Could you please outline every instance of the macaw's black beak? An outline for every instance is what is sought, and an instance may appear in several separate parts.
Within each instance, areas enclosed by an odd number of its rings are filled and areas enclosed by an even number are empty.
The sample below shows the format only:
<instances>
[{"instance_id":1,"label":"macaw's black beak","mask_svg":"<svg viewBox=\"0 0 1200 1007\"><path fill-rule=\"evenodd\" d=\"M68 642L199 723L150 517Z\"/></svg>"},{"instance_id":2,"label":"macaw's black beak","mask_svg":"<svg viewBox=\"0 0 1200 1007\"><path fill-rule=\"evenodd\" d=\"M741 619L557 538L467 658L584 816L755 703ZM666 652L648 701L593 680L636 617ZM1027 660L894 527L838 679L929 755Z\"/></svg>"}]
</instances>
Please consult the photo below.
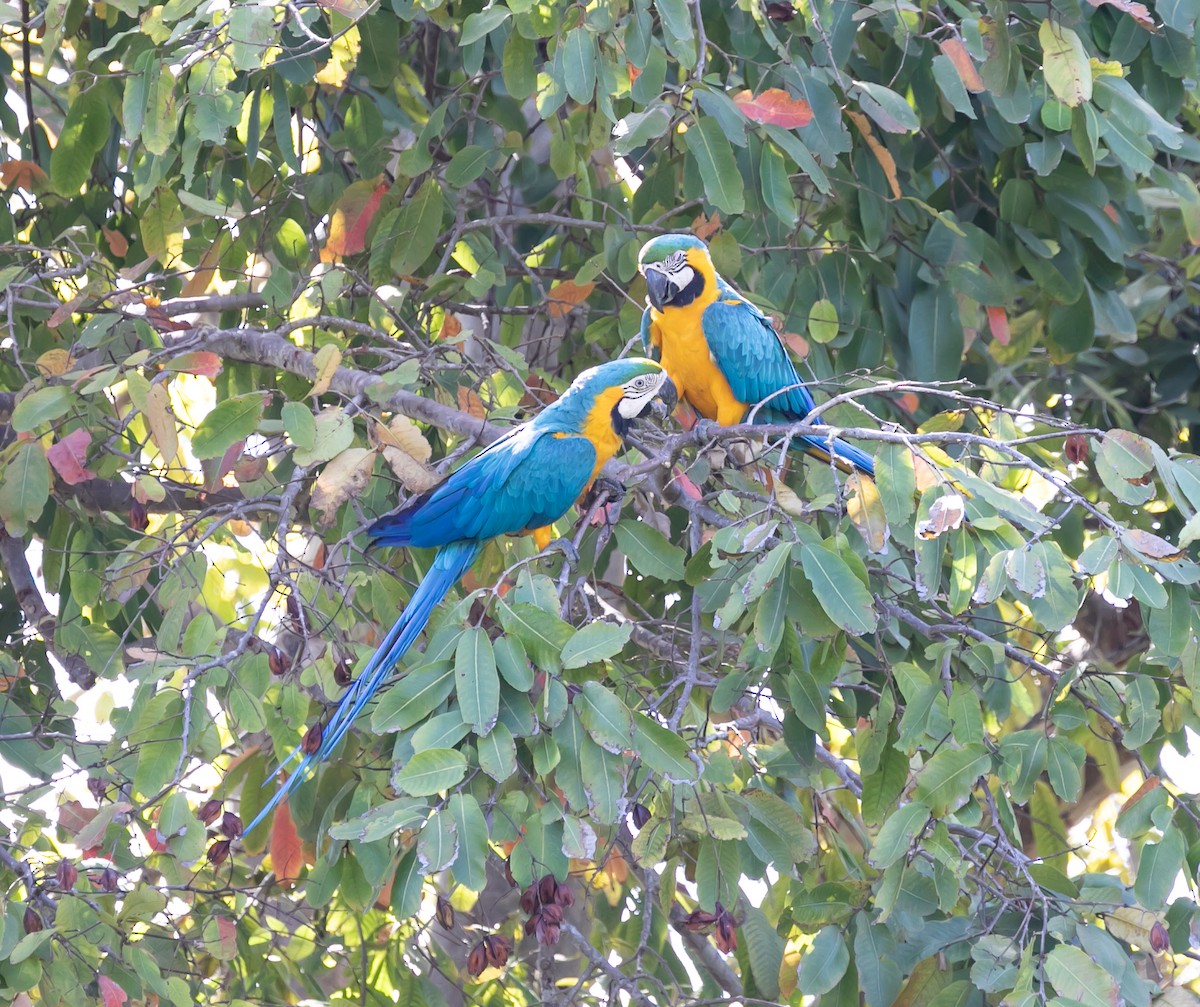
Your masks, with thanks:
<instances>
[{"instance_id":1,"label":"macaw's black beak","mask_svg":"<svg viewBox=\"0 0 1200 1007\"><path fill-rule=\"evenodd\" d=\"M656 310L662 310L667 303L673 289L671 282L668 276L653 264L645 266L645 277L647 288L647 299Z\"/></svg>"},{"instance_id":2,"label":"macaw's black beak","mask_svg":"<svg viewBox=\"0 0 1200 1007\"><path fill-rule=\"evenodd\" d=\"M678 393L675 385L668 375L664 380L658 391L657 400L651 406L652 411L660 420L664 420L672 413L678 402Z\"/></svg>"}]
</instances>

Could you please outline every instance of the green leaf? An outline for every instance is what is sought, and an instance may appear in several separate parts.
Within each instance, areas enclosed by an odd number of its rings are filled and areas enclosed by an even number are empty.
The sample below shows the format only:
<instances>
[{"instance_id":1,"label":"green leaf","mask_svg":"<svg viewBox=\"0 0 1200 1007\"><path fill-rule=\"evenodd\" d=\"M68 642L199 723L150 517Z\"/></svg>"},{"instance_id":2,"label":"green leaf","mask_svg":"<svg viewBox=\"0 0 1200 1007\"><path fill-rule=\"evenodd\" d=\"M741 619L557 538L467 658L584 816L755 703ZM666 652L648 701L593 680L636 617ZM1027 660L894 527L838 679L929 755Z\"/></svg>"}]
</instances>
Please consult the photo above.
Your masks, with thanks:
<instances>
[{"instance_id":1,"label":"green leaf","mask_svg":"<svg viewBox=\"0 0 1200 1007\"><path fill-rule=\"evenodd\" d=\"M448 789L462 780L467 770L466 759L460 751L449 749L428 749L415 755L393 778L394 786L413 797L431 796Z\"/></svg>"},{"instance_id":2,"label":"green leaf","mask_svg":"<svg viewBox=\"0 0 1200 1007\"><path fill-rule=\"evenodd\" d=\"M783 961L785 941L770 924L761 909L748 905L744 911L740 926L746 941L746 952L755 987L761 997L774 1001L780 995L779 976Z\"/></svg>"},{"instance_id":3,"label":"green leaf","mask_svg":"<svg viewBox=\"0 0 1200 1007\"><path fill-rule=\"evenodd\" d=\"M423 720L449 697L455 686L455 673L448 663L440 663L411 671L382 695L371 718L371 729L377 733L385 733L408 729Z\"/></svg>"},{"instance_id":4,"label":"green leaf","mask_svg":"<svg viewBox=\"0 0 1200 1007\"><path fill-rule=\"evenodd\" d=\"M1150 637L1156 649L1166 657L1175 657L1182 654L1191 637L1191 606L1187 589L1178 583L1165 585L1168 597L1168 603L1165 607L1151 610L1148 614L1147 624Z\"/></svg>"},{"instance_id":5,"label":"green leaf","mask_svg":"<svg viewBox=\"0 0 1200 1007\"><path fill-rule=\"evenodd\" d=\"M849 965L849 951L838 927L826 926L817 933L809 950L802 956L797 983L798 992L808 995L821 995L835 989Z\"/></svg>"},{"instance_id":6,"label":"green leaf","mask_svg":"<svg viewBox=\"0 0 1200 1007\"><path fill-rule=\"evenodd\" d=\"M0 517L8 534L17 538L22 537L28 529L28 525L40 516L50 493L51 473L44 449L38 442L28 442L21 445L4 470L3 476L0 480Z\"/></svg>"},{"instance_id":7,"label":"green leaf","mask_svg":"<svg viewBox=\"0 0 1200 1007\"><path fill-rule=\"evenodd\" d=\"M860 108L884 130L893 133L907 133L919 129L920 121L916 113L903 96L880 84L864 81L855 81L851 89L858 101Z\"/></svg>"},{"instance_id":8,"label":"green leaf","mask_svg":"<svg viewBox=\"0 0 1200 1007\"><path fill-rule=\"evenodd\" d=\"M467 16L463 23L458 45L464 47L483 38L506 21L511 16L512 12L509 8L496 5L492 5L483 10Z\"/></svg>"},{"instance_id":9,"label":"green leaf","mask_svg":"<svg viewBox=\"0 0 1200 1007\"><path fill-rule=\"evenodd\" d=\"M1093 961L1079 948L1068 945L1059 945L1051 950L1044 963L1043 967L1046 977L1052 984L1059 995L1089 1007L1109 1007L1118 1001L1118 992L1115 979Z\"/></svg>"},{"instance_id":10,"label":"green leaf","mask_svg":"<svg viewBox=\"0 0 1200 1007\"><path fill-rule=\"evenodd\" d=\"M455 682L460 711L465 722L472 725L474 732L481 736L488 734L498 718L500 686L495 657L490 640L482 629L472 628L464 631L457 644L455 658Z\"/></svg>"},{"instance_id":11,"label":"green leaf","mask_svg":"<svg viewBox=\"0 0 1200 1007\"><path fill-rule=\"evenodd\" d=\"M807 331L810 337L817 343L829 343L839 335L839 322L837 308L830 300L822 298L813 303L809 311L807 323Z\"/></svg>"},{"instance_id":12,"label":"green leaf","mask_svg":"<svg viewBox=\"0 0 1200 1007\"><path fill-rule=\"evenodd\" d=\"M20 399L12 413L11 420L12 429L19 433L33 431L38 427L66 415L76 400L76 396L68 386L55 385L38 389Z\"/></svg>"},{"instance_id":13,"label":"green leaf","mask_svg":"<svg viewBox=\"0 0 1200 1007\"><path fill-rule=\"evenodd\" d=\"M794 227L798 219L795 194L784 157L773 144L764 143L760 165L760 180L764 200L767 205L784 226L789 228Z\"/></svg>"},{"instance_id":14,"label":"green leaf","mask_svg":"<svg viewBox=\"0 0 1200 1007\"><path fill-rule=\"evenodd\" d=\"M862 809L864 820L869 825L882 824L900 797L908 780L909 768L908 757L890 744L883 750L877 771L863 776Z\"/></svg>"},{"instance_id":15,"label":"green leaf","mask_svg":"<svg viewBox=\"0 0 1200 1007\"><path fill-rule=\"evenodd\" d=\"M262 417L267 398L263 393L253 392L227 399L218 403L199 423L192 437L192 452L200 460L222 457L231 446L255 432Z\"/></svg>"},{"instance_id":16,"label":"green leaf","mask_svg":"<svg viewBox=\"0 0 1200 1007\"><path fill-rule=\"evenodd\" d=\"M619 654L628 642L634 627L629 623L616 624L607 622L592 622L577 631L562 649L561 656L563 668L567 670L580 668L606 660Z\"/></svg>"},{"instance_id":17,"label":"green leaf","mask_svg":"<svg viewBox=\"0 0 1200 1007\"><path fill-rule=\"evenodd\" d=\"M455 153L446 168L445 178L448 184L454 188L462 188L479 178L490 167L495 151L476 145L468 145Z\"/></svg>"},{"instance_id":18,"label":"green leaf","mask_svg":"<svg viewBox=\"0 0 1200 1007\"><path fill-rule=\"evenodd\" d=\"M889 525L893 529L901 528L908 524L915 507L916 481L912 453L907 445L896 443L882 443L875 449L876 471L876 480Z\"/></svg>"},{"instance_id":19,"label":"green leaf","mask_svg":"<svg viewBox=\"0 0 1200 1007\"><path fill-rule=\"evenodd\" d=\"M555 615L526 602L518 602L511 605L503 601L499 605L500 620L506 632L514 635L524 646L535 663L544 670L556 673L561 669L561 653L575 631Z\"/></svg>"},{"instance_id":20,"label":"green leaf","mask_svg":"<svg viewBox=\"0 0 1200 1007\"><path fill-rule=\"evenodd\" d=\"M683 738L640 712L634 712L632 746L641 759L652 769L671 783L694 783L699 777L699 768L690 757L690 748Z\"/></svg>"},{"instance_id":21,"label":"green leaf","mask_svg":"<svg viewBox=\"0 0 1200 1007\"><path fill-rule=\"evenodd\" d=\"M444 870L456 859L458 846L457 827L448 810L444 809L433 814L418 836L417 847L418 862L424 873L431 874Z\"/></svg>"},{"instance_id":22,"label":"green leaf","mask_svg":"<svg viewBox=\"0 0 1200 1007\"><path fill-rule=\"evenodd\" d=\"M631 739L631 723L629 711L617 696L595 680L583 683L581 694L576 701L579 706L579 714L583 725L598 745L610 752L619 753L629 746Z\"/></svg>"},{"instance_id":23,"label":"green leaf","mask_svg":"<svg viewBox=\"0 0 1200 1007\"><path fill-rule=\"evenodd\" d=\"M388 242L392 248L390 265L393 272L402 275L412 274L433 252L440 234L445 207L445 201L441 188L433 178L428 178L411 199L401 208L389 233L384 235L382 226L377 232L374 240Z\"/></svg>"},{"instance_id":24,"label":"green leaf","mask_svg":"<svg viewBox=\"0 0 1200 1007\"><path fill-rule=\"evenodd\" d=\"M946 285L934 287L924 286L913 296L909 309L908 342L912 363L912 378L923 381L952 380L958 376L964 348L963 330L954 296Z\"/></svg>"},{"instance_id":25,"label":"green leaf","mask_svg":"<svg viewBox=\"0 0 1200 1007\"><path fill-rule=\"evenodd\" d=\"M1139 903L1150 910L1158 910L1163 908L1181 870L1186 871L1185 857L1186 845L1182 832L1173 826L1168 826L1164 832L1161 841L1157 843L1146 843L1141 849L1133 890Z\"/></svg>"},{"instance_id":26,"label":"green leaf","mask_svg":"<svg viewBox=\"0 0 1200 1007\"><path fill-rule=\"evenodd\" d=\"M687 130L684 137L687 148L698 166L708 200L723 213L731 215L741 213L745 206L743 181L728 139L715 118L705 116Z\"/></svg>"},{"instance_id":27,"label":"green leaf","mask_svg":"<svg viewBox=\"0 0 1200 1007\"><path fill-rule=\"evenodd\" d=\"M487 882L486 864L489 852L487 823L476 799L469 794L455 793L449 799L448 808L456 826L459 847L458 856L451 866L456 880L471 891L482 892Z\"/></svg>"},{"instance_id":28,"label":"green leaf","mask_svg":"<svg viewBox=\"0 0 1200 1007\"><path fill-rule=\"evenodd\" d=\"M663 534L650 525L639 521L625 521L617 525L616 534L618 545L635 569L643 575L666 581L679 580L683 578L685 554L683 550L669 543Z\"/></svg>"},{"instance_id":29,"label":"green leaf","mask_svg":"<svg viewBox=\"0 0 1200 1007\"><path fill-rule=\"evenodd\" d=\"M864 912L858 912L855 917L854 957L859 976L860 987L866 998L866 1007L887 1007L892 1004L901 986L902 975L895 961L895 940L888 928L874 921Z\"/></svg>"},{"instance_id":30,"label":"green leaf","mask_svg":"<svg viewBox=\"0 0 1200 1007\"><path fill-rule=\"evenodd\" d=\"M89 177L96 157L107 142L115 124L114 115L107 102L108 88L97 83L71 100L56 144L50 155L50 179L55 190L62 196L76 196Z\"/></svg>"},{"instance_id":31,"label":"green leaf","mask_svg":"<svg viewBox=\"0 0 1200 1007\"><path fill-rule=\"evenodd\" d=\"M869 855L870 862L875 866L882 869L890 866L906 856L916 836L922 831L929 820L930 808L917 800L904 806L887 818L875 840Z\"/></svg>"},{"instance_id":32,"label":"green leaf","mask_svg":"<svg viewBox=\"0 0 1200 1007\"><path fill-rule=\"evenodd\" d=\"M481 769L489 776L498 782L508 780L516 771L516 749L513 736L508 726L502 721L497 723L487 736L479 739L476 744L478 761Z\"/></svg>"},{"instance_id":33,"label":"green leaf","mask_svg":"<svg viewBox=\"0 0 1200 1007\"><path fill-rule=\"evenodd\" d=\"M914 798L927 804L933 813L940 816L958 807L967 799L979 777L991 769L991 759L982 745L973 745L958 749L944 749L933 756L917 774L917 786L914 792Z\"/></svg>"},{"instance_id":34,"label":"green leaf","mask_svg":"<svg viewBox=\"0 0 1200 1007\"><path fill-rule=\"evenodd\" d=\"M506 683L518 692L528 692L534 684L534 675L521 640L515 637L503 636L494 641L493 647L498 670Z\"/></svg>"},{"instance_id":35,"label":"green leaf","mask_svg":"<svg viewBox=\"0 0 1200 1007\"><path fill-rule=\"evenodd\" d=\"M826 613L839 627L855 635L862 635L872 632L877 624L871 594L846 561L837 553L823 546L806 544L800 549L801 561L805 575L810 581L819 602Z\"/></svg>"},{"instance_id":36,"label":"green leaf","mask_svg":"<svg viewBox=\"0 0 1200 1007\"><path fill-rule=\"evenodd\" d=\"M592 32L581 26L568 31L563 46L562 62L565 73L565 84L568 95L579 104L587 104L591 102L595 91L596 79L597 46L595 37Z\"/></svg>"}]
</instances>

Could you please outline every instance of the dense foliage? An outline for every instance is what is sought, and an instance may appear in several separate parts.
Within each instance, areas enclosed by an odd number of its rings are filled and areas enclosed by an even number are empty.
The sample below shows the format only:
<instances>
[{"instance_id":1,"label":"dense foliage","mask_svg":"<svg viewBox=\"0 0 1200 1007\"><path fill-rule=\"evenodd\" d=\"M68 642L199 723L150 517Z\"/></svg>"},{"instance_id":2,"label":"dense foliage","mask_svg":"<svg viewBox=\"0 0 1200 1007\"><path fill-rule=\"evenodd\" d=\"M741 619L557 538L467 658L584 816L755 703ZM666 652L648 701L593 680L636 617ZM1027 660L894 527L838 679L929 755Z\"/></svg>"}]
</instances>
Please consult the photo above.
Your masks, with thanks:
<instances>
[{"instance_id":1,"label":"dense foliage","mask_svg":"<svg viewBox=\"0 0 1200 1007\"><path fill-rule=\"evenodd\" d=\"M1200 803L1171 772L1200 726L1200 462L1187 451L1198 409L1196 4L1193 0L956 4L680 0L253 3L240 0L25 0L3 3L0 214L0 618L7 644L0 656L0 999L24 1005L359 1002L695 1004L742 1000L855 1005L1196 1004ZM528 538L493 543L341 753L260 829L241 836L283 760L366 659L428 565L427 553L364 555L361 528L636 339L644 295L635 257L647 236L689 228L709 239L718 267L771 313L835 423L878 458L875 484L780 456L794 429L637 428L629 455L608 470L629 492L583 505L557 528L576 548L538 555Z\"/></svg>"}]
</instances>

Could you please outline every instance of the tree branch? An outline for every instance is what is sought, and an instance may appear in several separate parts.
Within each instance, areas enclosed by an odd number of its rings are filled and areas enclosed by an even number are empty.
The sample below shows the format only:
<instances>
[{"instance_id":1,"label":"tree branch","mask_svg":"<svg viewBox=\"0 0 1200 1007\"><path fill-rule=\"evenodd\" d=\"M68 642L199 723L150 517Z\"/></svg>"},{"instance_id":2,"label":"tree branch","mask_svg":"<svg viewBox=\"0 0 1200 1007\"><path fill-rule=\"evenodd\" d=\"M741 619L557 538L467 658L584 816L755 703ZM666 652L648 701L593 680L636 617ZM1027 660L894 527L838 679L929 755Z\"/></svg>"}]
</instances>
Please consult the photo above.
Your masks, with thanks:
<instances>
[{"instance_id":1,"label":"tree branch","mask_svg":"<svg viewBox=\"0 0 1200 1007\"><path fill-rule=\"evenodd\" d=\"M54 639L56 624L38 588L27 559L23 540L11 537L6 531L0 528L0 565L11 585L28 624L37 631L44 641L48 650L63 667L71 682L83 689L88 689L95 684L96 678L94 673L80 655L59 653L55 648Z\"/></svg>"}]
</instances>

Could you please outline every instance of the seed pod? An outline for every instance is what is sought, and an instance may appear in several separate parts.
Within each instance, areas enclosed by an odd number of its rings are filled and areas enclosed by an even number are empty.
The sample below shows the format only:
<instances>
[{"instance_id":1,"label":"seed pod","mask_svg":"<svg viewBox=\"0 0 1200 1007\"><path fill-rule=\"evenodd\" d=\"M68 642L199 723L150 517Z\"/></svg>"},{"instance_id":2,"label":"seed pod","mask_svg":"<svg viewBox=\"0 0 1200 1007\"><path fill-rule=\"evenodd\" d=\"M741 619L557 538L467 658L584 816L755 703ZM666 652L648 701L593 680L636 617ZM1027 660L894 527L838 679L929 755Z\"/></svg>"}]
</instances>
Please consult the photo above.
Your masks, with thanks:
<instances>
[{"instance_id":1,"label":"seed pod","mask_svg":"<svg viewBox=\"0 0 1200 1007\"><path fill-rule=\"evenodd\" d=\"M309 755L316 754L320 748L323 736L323 726L319 722L311 726L307 731L302 742L301 748L304 754Z\"/></svg>"},{"instance_id":2,"label":"seed pod","mask_svg":"<svg viewBox=\"0 0 1200 1007\"><path fill-rule=\"evenodd\" d=\"M223 802L216 799L210 799L198 809L197 816L206 826L212 826L213 823L222 812Z\"/></svg>"},{"instance_id":3,"label":"seed pod","mask_svg":"<svg viewBox=\"0 0 1200 1007\"><path fill-rule=\"evenodd\" d=\"M532 935L540 922L540 911L530 916L524 923L524 932L526 936Z\"/></svg>"},{"instance_id":4,"label":"seed pod","mask_svg":"<svg viewBox=\"0 0 1200 1007\"><path fill-rule=\"evenodd\" d=\"M543 920L548 923L558 924L562 922L563 918L563 910L557 903L550 903L542 907L540 912Z\"/></svg>"},{"instance_id":5,"label":"seed pod","mask_svg":"<svg viewBox=\"0 0 1200 1007\"><path fill-rule=\"evenodd\" d=\"M44 930L44 923L41 917L35 909L31 906L27 906L23 917L24 933L30 934Z\"/></svg>"},{"instance_id":6,"label":"seed pod","mask_svg":"<svg viewBox=\"0 0 1200 1007\"><path fill-rule=\"evenodd\" d=\"M504 859L504 876L510 887L516 887L516 882L512 872L511 863L508 859Z\"/></svg>"},{"instance_id":7,"label":"seed pod","mask_svg":"<svg viewBox=\"0 0 1200 1007\"><path fill-rule=\"evenodd\" d=\"M716 932L714 936L714 941L719 950L727 954L736 949L737 945L736 931L737 923L732 914L718 903L716 904L717 911Z\"/></svg>"},{"instance_id":8,"label":"seed pod","mask_svg":"<svg viewBox=\"0 0 1200 1007\"><path fill-rule=\"evenodd\" d=\"M336 664L334 671L334 680L337 685L344 688L350 685L353 680L352 672L349 666L346 662L342 661Z\"/></svg>"},{"instance_id":9,"label":"seed pod","mask_svg":"<svg viewBox=\"0 0 1200 1007\"><path fill-rule=\"evenodd\" d=\"M560 937L560 927L558 924L545 922L538 923L537 930L537 938L539 942L545 946L551 946L556 945Z\"/></svg>"},{"instance_id":10,"label":"seed pod","mask_svg":"<svg viewBox=\"0 0 1200 1007\"><path fill-rule=\"evenodd\" d=\"M487 966L487 954L485 949L484 942L480 941L470 952L467 961L467 968L470 975L477 978L484 970Z\"/></svg>"},{"instance_id":11,"label":"seed pod","mask_svg":"<svg viewBox=\"0 0 1200 1007\"><path fill-rule=\"evenodd\" d=\"M632 810L632 816L635 826L639 829L643 828L651 819L651 813L645 806L640 803L634 803Z\"/></svg>"},{"instance_id":12,"label":"seed pod","mask_svg":"<svg viewBox=\"0 0 1200 1007\"><path fill-rule=\"evenodd\" d=\"M512 943L507 937L494 934L485 938L483 942L488 963L494 967L501 968L506 964L512 949Z\"/></svg>"},{"instance_id":13,"label":"seed pod","mask_svg":"<svg viewBox=\"0 0 1200 1007\"><path fill-rule=\"evenodd\" d=\"M443 896L439 895L436 900L435 916L438 922L444 929L449 930L453 929L455 922L455 911L449 901Z\"/></svg>"},{"instance_id":14,"label":"seed pod","mask_svg":"<svg viewBox=\"0 0 1200 1007\"><path fill-rule=\"evenodd\" d=\"M55 874L56 882L59 889L63 891L72 891L78 878L78 870L72 863L64 859L58 863Z\"/></svg>"},{"instance_id":15,"label":"seed pod","mask_svg":"<svg viewBox=\"0 0 1200 1007\"><path fill-rule=\"evenodd\" d=\"M572 889L568 882L558 885L556 892L556 905L566 908L573 906L575 902L575 897Z\"/></svg>"},{"instance_id":16,"label":"seed pod","mask_svg":"<svg viewBox=\"0 0 1200 1007\"><path fill-rule=\"evenodd\" d=\"M110 866L104 869L96 879L97 886L103 891L109 893L117 892L118 886L119 876L114 868Z\"/></svg>"},{"instance_id":17,"label":"seed pod","mask_svg":"<svg viewBox=\"0 0 1200 1007\"><path fill-rule=\"evenodd\" d=\"M1170 937L1167 929L1162 922L1156 920L1151 929L1149 937L1151 949L1157 953L1162 953L1170 950Z\"/></svg>"},{"instance_id":18,"label":"seed pod","mask_svg":"<svg viewBox=\"0 0 1200 1007\"><path fill-rule=\"evenodd\" d=\"M1077 465L1087 461L1089 454L1089 445L1086 435L1074 433L1067 436L1064 443L1064 454L1069 462Z\"/></svg>"},{"instance_id":19,"label":"seed pod","mask_svg":"<svg viewBox=\"0 0 1200 1007\"><path fill-rule=\"evenodd\" d=\"M139 532L145 531L148 526L148 512L145 504L139 501L135 500L130 504L129 520L129 524L132 529Z\"/></svg>"},{"instance_id":20,"label":"seed pod","mask_svg":"<svg viewBox=\"0 0 1200 1007\"><path fill-rule=\"evenodd\" d=\"M284 675L288 669L289 663L286 657L278 647L273 646L269 646L268 651L268 658L269 668L272 675L278 677Z\"/></svg>"},{"instance_id":21,"label":"seed pod","mask_svg":"<svg viewBox=\"0 0 1200 1007\"><path fill-rule=\"evenodd\" d=\"M106 781L97 777L89 777L87 784L88 790L98 802L103 800L108 786Z\"/></svg>"},{"instance_id":22,"label":"seed pod","mask_svg":"<svg viewBox=\"0 0 1200 1007\"><path fill-rule=\"evenodd\" d=\"M538 905L538 901L537 886L532 884L522 892L520 900L520 907L523 912L528 915L533 914Z\"/></svg>"},{"instance_id":23,"label":"seed pod","mask_svg":"<svg viewBox=\"0 0 1200 1007\"><path fill-rule=\"evenodd\" d=\"M557 882L552 874L546 874L540 880L538 884L538 896L539 900L543 905L555 902L557 886Z\"/></svg>"},{"instance_id":24,"label":"seed pod","mask_svg":"<svg viewBox=\"0 0 1200 1007\"><path fill-rule=\"evenodd\" d=\"M228 857L230 852L231 840L227 839L222 839L214 842L209 848L207 852L207 859L210 864L215 867L223 863Z\"/></svg>"},{"instance_id":25,"label":"seed pod","mask_svg":"<svg viewBox=\"0 0 1200 1007\"><path fill-rule=\"evenodd\" d=\"M243 832L243 823L239 816L232 812L226 811L223 816L220 831L230 839L235 839L241 836Z\"/></svg>"}]
</instances>

